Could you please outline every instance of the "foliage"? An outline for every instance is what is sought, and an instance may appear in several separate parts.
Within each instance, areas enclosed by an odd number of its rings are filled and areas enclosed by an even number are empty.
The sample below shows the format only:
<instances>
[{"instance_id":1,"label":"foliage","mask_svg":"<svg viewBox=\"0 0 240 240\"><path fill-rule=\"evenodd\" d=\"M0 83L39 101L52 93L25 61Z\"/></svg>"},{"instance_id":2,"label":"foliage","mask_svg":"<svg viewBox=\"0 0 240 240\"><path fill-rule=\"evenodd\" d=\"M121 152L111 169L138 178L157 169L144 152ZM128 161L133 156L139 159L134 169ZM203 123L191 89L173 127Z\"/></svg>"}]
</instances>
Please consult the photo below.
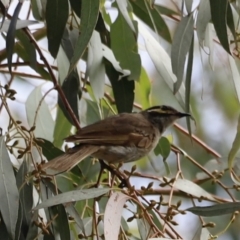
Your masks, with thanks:
<instances>
[{"instance_id":1,"label":"foliage","mask_svg":"<svg viewBox=\"0 0 240 240\"><path fill-rule=\"evenodd\" d=\"M2 17L1 27L2 39L0 54L0 85L2 133L0 140L0 210L1 214L0 229L0 239L95 239L213 239L225 233L233 236L239 232L238 227L234 228L234 221L238 221L239 204L237 200L240 181L238 174L239 124L228 158L223 158L204 141L203 131L200 125L194 136L188 137L188 131L192 132L193 121L186 120L187 130L176 123L174 137L168 135L160 140L159 144L150 156L136 163L116 166L107 166L116 176L105 171L98 177L100 170L98 159L87 158L70 171L51 178L45 175L40 166L47 160L49 161L62 154L67 147L63 139L82 127L115 113L137 111L155 104L175 105L179 108L192 113L200 123L197 101L201 98L192 92L194 87L193 80L197 46L201 47L201 56L208 58L209 63L203 67L214 66L214 47L221 46L221 52L228 60L235 90L235 97L230 94L225 97L228 88L221 88L221 80L213 82L220 93L215 95L215 102L221 97L223 107L233 115L239 107L240 93L239 89L240 69L238 47L238 27L240 7L239 1L217 0L202 0L198 3L190 0L180 1L182 5L175 4L178 1L162 1L162 6L151 0L53 0L9 1L5 0L0 2ZM191 215L186 212L191 212L199 216L194 219L197 227L188 231L188 238L176 226L185 221ZM152 80L153 75L145 63L145 56L154 65L157 77ZM212 218L214 222L209 221L208 217L218 216L224 214L230 214L216 228L219 218ZM23 110L13 105L26 96ZM235 107L231 112L227 104L230 100ZM27 87L31 86L31 93L27 94ZM167 52L171 46L171 54ZM161 174L158 170L161 165Z\"/></svg>"}]
</instances>

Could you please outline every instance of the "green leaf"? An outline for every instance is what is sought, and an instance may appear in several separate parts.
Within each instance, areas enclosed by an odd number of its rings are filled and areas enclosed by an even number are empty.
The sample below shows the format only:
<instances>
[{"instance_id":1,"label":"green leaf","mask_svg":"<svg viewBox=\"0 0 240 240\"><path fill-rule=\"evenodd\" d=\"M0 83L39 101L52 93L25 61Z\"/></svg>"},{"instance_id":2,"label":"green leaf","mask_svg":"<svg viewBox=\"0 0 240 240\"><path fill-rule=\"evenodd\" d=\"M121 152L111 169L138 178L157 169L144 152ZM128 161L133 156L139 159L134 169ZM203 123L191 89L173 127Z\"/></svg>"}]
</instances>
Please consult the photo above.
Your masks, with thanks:
<instances>
[{"instance_id":1,"label":"green leaf","mask_svg":"<svg viewBox=\"0 0 240 240\"><path fill-rule=\"evenodd\" d=\"M146 49L157 71L161 78L165 81L169 88L170 89L172 89L173 84L176 80L176 76L173 74L172 69L171 62L169 56L162 46L156 40L143 25L143 24L139 23L139 29L142 36L144 40ZM172 97L177 99L177 100L182 108L184 109L185 105L184 101L185 99L185 89L183 85L182 84L178 92L174 95L172 93ZM170 90L168 95L171 94ZM166 92L166 90L163 91Z\"/></svg>"},{"instance_id":2,"label":"green leaf","mask_svg":"<svg viewBox=\"0 0 240 240\"><path fill-rule=\"evenodd\" d=\"M22 229L24 229L26 231L24 235L26 236L27 234L27 232L30 226L32 214L31 209L32 211L33 201L33 187L32 182L28 182L26 181L26 177L29 172L27 164L27 158L25 158L18 171L16 177L17 186L19 190L20 202L21 202L22 218Z\"/></svg>"},{"instance_id":3,"label":"green leaf","mask_svg":"<svg viewBox=\"0 0 240 240\"><path fill-rule=\"evenodd\" d=\"M213 196L198 185L189 180L185 179L176 179L176 181L174 181L173 187L184 192L192 195L198 197L198 198L203 197L207 199L215 201L214 197ZM169 180L170 182L170 178L166 178Z\"/></svg>"},{"instance_id":4,"label":"green leaf","mask_svg":"<svg viewBox=\"0 0 240 240\"><path fill-rule=\"evenodd\" d=\"M171 146L169 140L165 137L161 137L158 144L154 150L154 153L157 155L161 154L164 160L169 156L171 150Z\"/></svg>"},{"instance_id":5,"label":"green leaf","mask_svg":"<svg viewBox=\"0 0 240 240\"><path fill-rule=\"evenodd\" d=\"M140 75L141 69L141 61L140 56L137 52L137 45L136 38L133 32L129 26L121 13L119 12L118 16L114 23L111 25L110 29L111 43L111 47L116 58L120 63L121 68L130 70L130 76L127 78L130 80L138 80Z\"/></svg>"},{"instance_id":6,"label":"green leaf","mask_svg":"<svg viewBox=\"0 0 240 240\"><path fill-rule=\"evenodd\" d=\"M88 52L87 66L87 70L86 75L90 77L89 78L94 95L97 101L99 101L104 96L105 78L105 69L103 59L103 52L101 47L101 40L99 32L93 31L93 33L89 43Z\"/></svg>"},{"instance_id":7,"label":"green leaf","mask_svg":"<svg viewBox=\"0 0 240 240\"><path fill-rule=\"evenodd\" d=\"M186 88L185 105L185 111L189 113L191 112L190 103L191 85L192 74L193 62L194 44L194 35L193 35L189 51L187 67L186 77L185 84ZM192 136L191 131L191 122L190 124L191 119L190 118L186 118L187 125L190 137Z\"/></svg>"},{"instance_id":8,"label":"green leaf","mask_svg":"<svg viewBox=\"0 0 240 240\"><path fill-rule=\"evenodd\" d=\"M234 22L232 10L229 2L228 1L227 8L227 25L229 28L232 34L235 41L236 47L237 49L238 45L237 47L236 37L236 34Z\"/></svg>"},{"instance_id":9,"label":"green leaf","mask_svg":"<svg viewBox=\"0 0 240 240\"><path fill-rule=\"evenodd\" d=\"M211 20L211 16L210 5L209 0L201 0L199 6L199 8L196 23L196 28L199 41L199 43L202 47L205 36L205 33L207 25Z\"/></svg>"},{"instance_id":10,"label":"green leaf","mask_svg":"<svg viewBox=\"0 0 240 240\"><path fill-rule=\"evenodd\" d=\"M27 60L30 62L30 66L34 69L36 69L37 62L36 57L36 50L32 43L27 36L22 30L18 30L17 32L16 30L16 37L20 40L19 43L22 47L24 49L26 56L27 54Z\"/></svg>"},{"instance_id":11,"label":"green leaf","mask_svg":"<svg viewBox=\"0 0 240 240\"><path fill-rule=\"evenodd\" d=\"M178 25L176 31L174 35L173 40L171 55L172 68L173 72L177 77L177 82L174 83L174 93L178 92L183 80L183 76L186 57L186 56L188 52L192 41L193 35L193 25L194 23L193 18L193 14L191 14L187 16L182 18L182 19Z\"/></svg>"},{"instance_id":12,"label":"green leaf","mask_svg":"<svg viewBox=\"0 0 240 240\"><path fill-rule=\"evenodd\" d=\"M148 4L148 2L145 3L144 0L139 0L137 1L133 1L131 2L133 9L134 14L140 19L143 21L150 27L154 30L154 25L159 35L167 41L171 43L172 40L171 37L168 26L167 25L164 20L160 14L162 14L162 10L164 11L161 7L161 6L154 5L154 7L149 7L150 13L146 7L146 4ZM176 12L167 12L170 13L172 14ZM152 20L151 18L152 16Z\"/></svg>"},{"instance_id":13,"label":"green leaf","mask_svg":"<svg viewBox=\"0 0 240 240\"><path fill-rule=\"evenodd\" d=\"M1 198L0 205L0 209L3 221L4 221L7 231L11 239L15 239L16 225L18 217L19 199L19 195L18 190L16 185L16 181L11 162L5 143L4 138L4 136L1 136L0 139L0 194Z\"/></svg>"},{"instance_id":14,"label":"green leaf","mask_svg":"<svg viewBox=\"0 0 240 240\"><path fill-rule=\"evenodd\" d=\"M68 7L68 0L50 0L52 1L47 1L46 10L46 19L47 29L48 47L49 51L53 57L54 58L56 58L59 48L64 31L67 21L69 12Z\"/></svg>"},{"instance_id":15,"label":"green leaf","mask_svg":"<svg viewBox=\"0 0 240 240\"><path fill-rule=\"evenodd\" d=\"M110 189L106 188L102 189L88 189L71 191L59 194L44 201L35 207L34 210L35 210L52 206L69 202L71 202L83 200L95 198L105 194L105 193L109 192Z\"/></svg>"},{"instance_id":16,"label":"green leaf","mask_svg":"<svg viewBox=\"0 0 240 240\"><path fill-rule=\"evenodd\" d=\"M228 155L228 166L231 171L232 169L232 165L233 167L234 160L238 151L240 147L240 115L239 115L237 128L237 132L234 140L230 151Z\"/></svg>"},{"instance_id":17,"label":"green leaf","mask_svg":"<svg viewBox=\"0 0 240 240\"><path fill-rule=\"evenodd\" d=\"M227 30L227 14L228 4L229 4L228 0L210 0L210 2L212 21L213 23L218 37L220 42L225 50L230 54L231 54L229 47L228 37Z\"/></svg>"},{"instance_id":18,"label":"green leaf","mask_svg":"<svg viewBox=\"0 0 240 240\"><path fill-rule=\"evenodd\" d=\"M232 202L230 203L223 203L210 206L200 207L192 207L185 210L188 211L189 211L199 216L210 217L215 216L219 216L227 214L231 214L235 212L240 210L240 202Z\"/></svg>"},{"instance_id":19,"label":"green leaf","mask_svg":"<svg viewBox=\"0 0 240 240\"><path fill-rule=\"evenodd\" d=\"M98 0L82 0L81 5L82 3L81 10L81 20L80 29L81 33L78 38L74 51L74 54L71 60L69 71L70 72L74 69L77 63L83 54L89 42L97 22L99 11L100 1Z\"/></svg>"},{"instance_id":20,"label":"green leaf","mask_svg":"<svg viewBox=\"0 0 240 240\"><path fill-rule=\"evenodd\" d=\"M58 205L56 206L52 206L51 209L53 216L58 216L54 219L53 223L54 229L54 235L59 234L61 239L68 240L70 240L70 232L68 220L68 217L66 213L65 208L63 205Z\"/></svg>"},{"instance_id":21,"label":"green leaf","mask_svg":"<svg viewBox=\"0 0 240 240\"><path fill-rule=\"evenodd\" d=\"M105 66L107 75L111 83L113 90L114 97L116 102L116 105L119 113L124 112L132 112L132 110L134 99L134 81L129 81L126 76L120 80L118 80L119 76L119 74L113 67L109 62Z\"/></svg>"},{"instance_id":22,"label":"green leaf","mask_svg":"<svg viewBox=\"0 0 240 240\"><path fill-rule=\"evenodd\" d=\"M142 108L145 109L150 107L150 100L151 86L149 77L145 69L142 66L141 71L141 73L139 81L135 82L135 88L136 86L135 94L135 98L137 102L141 104Z\"/></svg>"},{"instance_id":23,"label":"green leaf","mask_svg":"<svg viewBox=\"0 0 240 240\"><path fill-rule=\"evenodd\" d=\"M81 18L81 14L80 16L81 12L81 4L82 0L70 0L70 4L72 8L79 18Z\"/></svg>"},{"instance_id":24,"label":"green leaf","mask_svg":"<svg viewBox=\"0 0 240 240\"><path fill-rule=\"evenodd\" d=\"M116 0L116 2L118 6L118 8L126 22L133 32L136 32L136 30L133 22L131 18L130 17L128 10L129 6L128 7L128 2L125 0Z\"/></svg>"},{"instance_id":25,"label":"green leaf","mask_svg":"<svg viewBox=\"0 0 240 240\"><path fill-rule=\"evenodd\" d=\"M9 26L6 38L6 49L7 53L8 67L11 74L12 59L12 56L14 51L15 39L16 26L18 18L18 16L22 6L22 2L19 1L15 9Z\"/></svg>"},{"instance_id":26,"label":"green leaf","mask_svg":"<svg viewBox=\"0 0 240 240\"><path fill-rule=\"evenodd\" d=\"M39 139L41 140L36 143L42 148L43 155L49 160L47 161L49 161L63 154L64 154L64 152L58 148L55 147L51 142L44 139Z\"/></svg>"},{"instance_id":27,"label":"green leaf","mask_svg":"<svg viewBox=\"0 0 240 240\"><path fill-rule=\"evenodd\" d=\"M239 104L240 102L240 80L239 82L240 76L240 60L237 58L233 58L233 57L229 55L229 59L230 67L232 73L232 77L235 91L238 101Z\"/></svg>"},{"instance_id":28,"label":"green leaf","mask_svg":"<svg viewBox=\"0 0 240 240\"><path fill-rule=\"evenodd\" d=\"M76 69L75 69L67 76L62 85L62 90L65 96L65 97L70 105L77 119L79 119L78 106L78 96L80 88L80 81L79 76ZM72 125L74 125L74 123L71 116L70 115L68 109L66 109L65 105L64 105L60 96L58 96L58 102L59 106L63 112L65 116Z\"/></svg>"},{"instance_id":29,"label":"green leaf","mask_svg":"<svg viewBox=\"0 0 240 240\"><path fill-rule=\"evenodd\" d=\"M34 131L35 136L41 138L47 139L47 140L51 141L53 140L53 136L54 122L51 114L47 104L45 102L42 95L41 90L42 86L40 85L34 89L28 97L26 103L26 109L28 122L29 126L31 126L35 125L36 127ZM36 120L35 122L35 118L36 116Z\"/></svg>"},{"instance_id":30,"label":"green leaf","mask_svg":"<svg viewBox=\"0 0 240 240\"><path fill-rule=\"evenodd\" d=\"M67 119L64 115L61 109L58 106L57 110L57 114L55 122L54 135L54 141L53 143L57 148L61 148L63 143L65 137L66 138L70 133L70 132L72 125Z\"/></svg>"}]
</instances>

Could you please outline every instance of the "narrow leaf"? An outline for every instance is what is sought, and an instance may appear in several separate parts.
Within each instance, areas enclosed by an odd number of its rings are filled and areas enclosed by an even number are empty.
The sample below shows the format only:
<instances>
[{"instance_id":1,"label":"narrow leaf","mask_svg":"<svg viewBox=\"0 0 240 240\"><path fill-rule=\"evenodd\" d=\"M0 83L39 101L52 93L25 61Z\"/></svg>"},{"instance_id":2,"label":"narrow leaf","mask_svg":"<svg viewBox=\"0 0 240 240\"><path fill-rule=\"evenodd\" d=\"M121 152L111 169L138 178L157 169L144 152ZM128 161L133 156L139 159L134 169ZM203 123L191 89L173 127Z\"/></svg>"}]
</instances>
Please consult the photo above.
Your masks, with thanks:
<instances>
[{"instance_id":1,"label":"narrow leaf","mask_svg":"<svg viewBox=\"0 0 240 240\"><path fill-rule=\"evenodd\" d=\"M136 38L134 34L121 13L119 13L117 18L113 24L112 24L110 29L111 43L111 47L114 54L116 58L120 63L121 68L130 70L130 73L129 80L138 80L140 75L141 69L141 61L140 56L137 52L137 45Z\"/></svg>"},{"instance_id":2,"label":"narrow leaf","mask_svg":"<svg viewBox=\"0 0 240 240\"><path fill-rule=\"evenodd\" d=\"M210 5L209 0L201 0L199 6L199 7L196 24L196 28L199 41L199 43L202 47L203 45L203 43L206 29L207 25L211 20L211 16Z\"/></svg>"},{"instance_id":3,"label":"narrow leaf","mask_svg":"<svg viewBox=\"0 0 240 240\"><path fill-rule=\"evenodd\" d=\"M177 77L177 81L174 85L174 93L178 92L183 80L183 76L185 63L186 56L189 50L192 41L193 35L193 25L194 23L193 18L193 14L190 14L189 16L183 17L179 24L178 23L177 29L174 35L173 40L171 55L172 68L173 72Z\"/></svg>"},{"instance_id":4,"label":"narrow leaf","mask_svg":"<svg viewBox=\"0 0 240 240\"><path fill-rule=\"evenodd\" d=\"M138 25L141 34L144 40L146 49L157 71L160 76L166 83L171 90L173 85L173 84L176 80L176 76L173 74L172 69L171 62L169 56L165 50L163 48L150 33L143 25L140 21ZM181 85L179 90L176 94L175 97L179 103L182 107L184 110L185 104L184 102L185 98L185 90L183 85Z\"/></svg>"},{"instance_id":5,"label":"narrow leaf","mask_svg":"<svg viewBox=\"0 0 240 240\"><path fill-rule=\"evenodd\" d=\"M69 71L69 73L73 70L79 60L84 52L87 46L92 35L92 34L97 22L99 11L100 1L98 0L82 0L81 4L81 22L80 26L81 34L80 34L78 39L74 50L74 54L71 60Z\"/></svg>"},{"instance_id":6,"label":"narrow leaf","mask_svg":"<svg viewBox=\"0 0 240 240\"><path fill-rule=\"evenodd\" d=\"M128 11L128 1L126 0L116 0L116 2L121 13L127 23L133 32L136 32L136 30L133 23L132 19L131 19L129 14Z\"/></svg>"},{"instance_id":7,"label":"narrow leaf","mask_svg":"<svg viewBox=\"0 0 240 240\"><path fill-rule=\"evenodd\" d=\"M112 194L107 203L104 215L104 235L106 240L118 239L119 229L120 231L121 219L122 213L124 204L129 198L130 197L120 192L116 192Z\"/></svg>"},{"instance_id":8,"label":"narrow leaf","mask_svg":"<svg viewBox=\"0 0 240 240\"><path fill-rule=\"evenodd\" d=\"M75 69L67 76L62 85L62 89L64 93L65 97L70 105L77 119L79 119L78 108L78 96L80 89L80 81L79 76L76 69ZM72 125L74 125L74 123L71 116L70 115L68 109L66 109L65 105L64 105L60 96L58 96L58 102L59 106L63 112L65 116Z\"/></svg>"},{"instance_id":9,"label":"narrow leaf","mask_svg":"<svg viewBox=\"0 0 240 240\"><path fill-rule=\"evenodd\" d=\"M56 58L59 48L64 31L67 21L69 12L68 7L68 0L50 0L52 1L47 1L46 10L46 19L47 29L48 47L49 51L53 57L54 58Z\"/></svg>"},{"instance_id":10,"label":"narrow leaf","mask_svg":"<svg viewBox=\"0 0 240 240\"><path fill-rule=\"evenodd\" d=\"M105 64L107 75L110 81L112 86L117 108L119 113L124 112L132 112L133 103L134 99L134 81L129 81L126 76L120 80L118 80L119 76L119 73L114 69L110 63Z\"/></svg>"},{"instance_id":11,"label":"narrow leaf","mask_svg":"<svg viewBox=\"0 0 240 240\"><path fill-rule=\"evenodd\" d=\"M194 35L193 35L189 51L187 67L186 77L185 84L186 88L185 105L185 111L189 113L191 112L190 103L191 85L192 73L193 63L194 45ZM191 126L190 122L191 120L190 118L186 118L187 125L190 137L191 137Z\"/></svg>"},{"instance_id":12,"label":"narrow leaf","mask_svg":"<svg viewBox=\"0 0 240 240\"><path fill-rule=\"evenodd\" d=\"M131 4L133 8L133 11L136 16L143 21L150 27L154 30L154 24L156 28L158 34L167 41L171 43L172 39L171 38L170 32L168 27L161 15L163 13L161 12L162 8L160 6L154 5L154 8L151 7L149 8L150 12L149 14L148 11L146 8L145 1L143 0L139 0L137 1L132 1ZM146 4L148 4L147 1ZM154 22L152 22L153 19ZM150 15L151 13L151 17ZM152 16L152 20L151 19Z\"/></svg>"},{"instance_id":13,"label":"narrow leaf","mask_svg":"<svg viewBox=\"0 0 240 240\"><path fill-rule=\"evenodd\" d=\"M21 166L20 167L18 172L16 176L17 186L19 190L20 200L21 204L22 216L22 230L23 228L25 232L26 231L24 234L26 237L29 226L30 226L32 215L32 214L31 210L33 205L33 187L32 182L27 183L26 181L26 177L28 173L27 159L25 158Z\"/></svg>"},{"instance_id":14,"label":"narrow leaf","mask_svg":"<svg viewBox=\"0 0 240 240\"><path fill-rule=\"evenodd\" d=\"M36 127L34 131L36 137L43 138L48 140L51 141L53 140L53 136L54 122L48 106L43 98L41 91L42 86L40 85L34 89L28 97L26 103L26 109L28 122L29 126L33 126L35 124Z\"/></svg>"},{"instance_id":15,"label":"narrow leaf","mask_svg":"<svg viewBox=\"0 0 240 240\"><path fill-rule=\"evenodd\" d=\"M235 212L240 210L240 202L233 202L231 203L223 203L210 206L204 207L192 207L185 210L188 211L189 211L199 216L210 217L215 216L219 216L227 214L231 214Z\"/></svg>"},{"instance_id":16,"label":"narrow leaf","mask_svg":"<svg viewBox=\"0 0 240 240\"><path fill-rule=\"evenodd\" d=\"M108 192L109 192L110 189L105 188L103 189L91 189L79 190L71 191L59 194L44 201L35 207L33 210L38 210L36 209L44 208L57 205L60 204L82 200L90 199L101 196Z\"/></svg>"},{"instance_id":17,"label":"narrow leaf","mask_svg":"<svg viewBox=\"0 0 240 240\"><path fill-rule=\"evenodd\" d=\"M104 96L105 76L105 69L103 59L103 52L101 47L101 40L99 32L93 31L93 33L89 43L88 51L87 68L87 72L86 74L89 78L94 95L97 101L99 101Z\"/></svg>"},{"instance_id":18,"label":"narrow leaf","mask_svg":"<svg viewBox=\"0 0 240 240\"><path fill-rule=\"evenodd\" d=\"M229 47L228 37L227 30L227 14L228 4L229 4L228 0L210 0L210 4L211 10L212 21L216 31L216 33L218 37L220 42L225 50L230 54L231 54Z\"/></svg>"},{"instance_id":19,"label":"narrow leaf","mask_svg":"<svg viewBox=\"0 0 240 240\"><path fill-rule=\"evenodd\" d=\"M12 239L15 239L16 225L18 217L19 199L18 189L17 189L15 176L13 170L12 166L4 140L4 136L1 136L0 139L0 197L1 195L0 208L1 214L7 230Z\"/></svg>"},{"instance_id":20,"label":"narrow leaf","mask_svg":"<svg viewBox=\"0 0 240 240\"><path fill-rule=\"evenodd\" d=\"M8 67L11 74L12 59L12 56L14 51L15 37L16 27L18 16L22 6L22 2L20 1L19 1L14 11L9 27L6 38L6 47L7 53Z\"/></svg>"},{"instance_id":21,"label":"narrow leaf","mask_svg":"<svg viewBox=\"0 0 240 240\"><path fill-rule=\"evenodd\" d=\"M189 180L185 179L177 179L175 180L173 187L184 192L192 195L198 197L198 198L203 197L210 200L215 200L212 196L212 195L196 184ZM170 179L169 180L170 182Z\"/></svg>"},{"instance_id":22,"label":"narrow leaf","mask_svg":"<svg viewBox=\"0 0 240 240\"><path fill-rule=\"evenodd\" d=\"M231 172L233 165L234 161L237 153L240 147L240 115L239 115L237 128L237 132L234 140L230 151L228 155L228 166Z\"/></svg>"}]
</instances>

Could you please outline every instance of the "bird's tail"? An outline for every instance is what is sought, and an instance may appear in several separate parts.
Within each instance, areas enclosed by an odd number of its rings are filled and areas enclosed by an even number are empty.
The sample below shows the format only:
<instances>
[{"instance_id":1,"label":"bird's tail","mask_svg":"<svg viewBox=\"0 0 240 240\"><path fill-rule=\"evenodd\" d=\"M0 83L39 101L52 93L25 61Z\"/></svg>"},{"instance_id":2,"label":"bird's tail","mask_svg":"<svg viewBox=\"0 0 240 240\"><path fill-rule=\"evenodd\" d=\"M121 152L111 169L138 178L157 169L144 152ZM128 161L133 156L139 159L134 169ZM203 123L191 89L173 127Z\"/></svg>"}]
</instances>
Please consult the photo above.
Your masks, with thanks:
<instances>
[{"instance_id":1,"label":"bird's tail","mask_svg":"<svg viewBox=\"0 0 240 240\"><path fill-rule=\"evenodd\" d=\"M84 159L94 153L99 149L99 146L89 145L82 145L84 146L79 146L74 148L69 152L57 157L50 161L44 164L43 164L41 169L47 174L45 175L56 175L70 170Z\"/></svg>"}]
</instances>

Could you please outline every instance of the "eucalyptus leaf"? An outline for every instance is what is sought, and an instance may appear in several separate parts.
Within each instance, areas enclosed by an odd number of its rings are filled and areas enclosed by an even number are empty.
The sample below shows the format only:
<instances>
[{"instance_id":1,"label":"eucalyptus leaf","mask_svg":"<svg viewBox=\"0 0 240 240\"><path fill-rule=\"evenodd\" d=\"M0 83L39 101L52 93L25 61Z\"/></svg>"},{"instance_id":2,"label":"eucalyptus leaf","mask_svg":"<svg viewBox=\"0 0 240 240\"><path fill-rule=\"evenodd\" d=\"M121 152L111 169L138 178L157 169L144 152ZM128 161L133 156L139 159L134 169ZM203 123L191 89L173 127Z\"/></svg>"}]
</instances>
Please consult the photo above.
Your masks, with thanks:
<instances>
[{"instance_id":1,"label":"eucalyptus leaf","mask_svg":"<svg viewBox=\"0 0 240 240\"><path fill-rule=\"evenodd\" d=\"M8 233L11 238L11 239L15 239L16 227L18 217L19 201L19 196L18 189L17 189L15 176L13 170L11 161L5 144L4 137L5 136L1 136L0 139L0 197L1 195L0 207L1 215L5 225Z\"/></svg>"},{"instance_id":2,"label":"eucalyptus leaf","mask_svg":"<svg viewBox=\"0 0 240 240\"><path fill-rule=\"evenodd\" d=\"M185 210L188 211L189 211L199 216L210 217L215 216L219 216L227 214L232 214L236 211L239 211L240 209L240 203L238 202L233 202L231 203L223 203L210 206L198 207L192 207Z\"/></svg>"},{"instance_id":3,"label":"eucalyptus leaf","mask_svg":"<svg viewBox=\"0 0 240 240\"><path fill-rule=\"evenodd\" d=\"M178 92L183 80L183 76L186 57L186 56L189 51L191 44L193 36L193 26L194 22L193 18L193 14L190 14L189 16L183 17L177 27L176 31L174 35L171 54L171 58L173 73L177 76L177 80L174 84L174 93Z\"/></svg>"},{"instance_id":4,"label":"eucalyptus leaf","mask_svg":"<svg viewBox=\"0 0 240 240\"><path fill-rule=\"evenodd\" d=\"M48 199L44 201L35 207L33 210L35 210L52 206L69 202L71 202L83 200L95 198L105 194L105 193L109 192L110 189L106 188L102 189L91 189L79 190L71 191L59 194Z\"/></svg>"}]
</instances>

